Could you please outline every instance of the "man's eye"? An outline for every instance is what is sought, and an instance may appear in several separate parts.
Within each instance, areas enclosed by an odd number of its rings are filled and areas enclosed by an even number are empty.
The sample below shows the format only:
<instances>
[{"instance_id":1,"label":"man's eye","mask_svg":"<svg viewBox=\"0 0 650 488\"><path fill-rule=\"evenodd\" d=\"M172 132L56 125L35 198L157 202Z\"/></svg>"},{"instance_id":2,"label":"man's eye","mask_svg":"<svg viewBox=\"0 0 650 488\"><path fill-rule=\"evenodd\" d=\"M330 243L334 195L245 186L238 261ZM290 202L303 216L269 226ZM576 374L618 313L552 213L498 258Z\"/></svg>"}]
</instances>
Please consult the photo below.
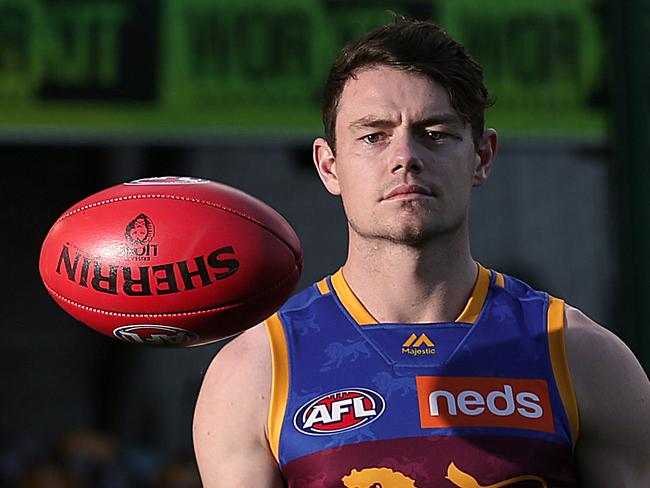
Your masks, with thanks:
<instances>
[{"instance_id":1,"label":"man's eye","mask_svg":"<svg viewBox=\"0 0 650 488\"><path fill-rule=\"evenodd\" d=\"M375 144L382 141L384 137L382 134L378 133L373 133L367 135L362 138L363 141L369 144Z\"/></svg>"},{"instance_id":2,"label":"man's eye","mask_svg":"<svg viewBox=\"0 0 650 488\"><path fill-rule=\"evenodd\" d=\"M436 142L441 141L449 137L449 135L445 133L437 131L427 131L426 134L429 139Z\"/></svg>"}]
</instances>

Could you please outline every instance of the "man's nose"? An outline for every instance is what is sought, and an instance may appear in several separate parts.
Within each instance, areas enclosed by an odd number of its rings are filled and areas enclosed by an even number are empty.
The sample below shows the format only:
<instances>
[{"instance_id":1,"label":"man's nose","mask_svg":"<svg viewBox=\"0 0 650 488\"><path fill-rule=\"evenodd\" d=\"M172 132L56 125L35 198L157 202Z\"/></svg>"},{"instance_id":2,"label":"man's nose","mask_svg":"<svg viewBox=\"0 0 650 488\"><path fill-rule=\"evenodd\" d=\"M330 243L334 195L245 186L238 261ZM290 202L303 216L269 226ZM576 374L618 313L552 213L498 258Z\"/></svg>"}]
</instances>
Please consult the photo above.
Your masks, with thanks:
<instances>
[{"instance_id":1,"label":"man's nose","mask_svg":"<svg viewBox=\"0 0 650 488\"><path fill-rule=\"evenodd\" d=\"M419 151L418 144L413 135L408 133L402 134L394 134L392 138L391 172L395 173L401 171L405 171L418 172L422 170L423 164Z\"/></svg>"}]
</instances>

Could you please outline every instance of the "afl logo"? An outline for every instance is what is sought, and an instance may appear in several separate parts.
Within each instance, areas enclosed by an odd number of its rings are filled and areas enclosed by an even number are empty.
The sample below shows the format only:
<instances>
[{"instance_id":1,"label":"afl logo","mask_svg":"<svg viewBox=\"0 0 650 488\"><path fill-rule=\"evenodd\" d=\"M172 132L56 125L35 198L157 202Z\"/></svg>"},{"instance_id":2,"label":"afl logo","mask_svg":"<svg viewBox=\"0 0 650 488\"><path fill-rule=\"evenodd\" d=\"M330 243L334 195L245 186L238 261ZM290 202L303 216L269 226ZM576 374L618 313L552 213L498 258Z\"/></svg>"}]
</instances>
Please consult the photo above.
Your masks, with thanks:
<instances>
[{"instance_id":1,"label":"afl logo","mask_svg":"<svg viewBox=\"0 0 650 488\"><path fill-rule=\"evenodd\" d=\"M169 326L150 324L144 324L140 325L130 325L117 328L113 330L113 334L119 339L132 343L139 344L162 345L176 345L181 346L188 345L199 339L198 335L190 331L183 329Z\"/></svg>"},{"instance_id":2,"label":"afl logo","mask_svg":"<svg viewBox=\"0 0 650 488\"><path fill-rule=\"evenodd\" d=\"M371 390L363 388L353 388L340 390L326 394L308 402L301 407L294 416L294 425L297 430L308 435L328 435L356 429L369 424L381 416L385 407L385 402L382 396Z\"/></svg>"}]
</instances>

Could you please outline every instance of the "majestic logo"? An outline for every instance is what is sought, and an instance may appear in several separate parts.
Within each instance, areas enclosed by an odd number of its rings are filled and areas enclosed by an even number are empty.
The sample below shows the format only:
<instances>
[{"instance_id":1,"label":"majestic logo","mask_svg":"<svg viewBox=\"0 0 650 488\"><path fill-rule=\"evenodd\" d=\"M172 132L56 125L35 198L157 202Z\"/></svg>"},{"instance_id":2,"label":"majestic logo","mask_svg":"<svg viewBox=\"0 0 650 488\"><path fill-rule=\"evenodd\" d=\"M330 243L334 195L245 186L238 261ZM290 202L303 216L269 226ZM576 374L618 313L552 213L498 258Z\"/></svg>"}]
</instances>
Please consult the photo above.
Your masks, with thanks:
<instances>
[{"instance_id":1,"label":"majestic logo","mask_svg":"<svg viewBox=\"0 0 650 488\"><path fill-rule=\"evenodd\" d=\"M500 378L417 376L416 380L421 424L421 428L471 427L469 426L514 428L548 432L554 432L553 420L548 385L545 380Z\"/></svg>"},{"instance_id":2,"label":"majestic logo","mask_svg":"<svg viewBox=\"0 0 650 488\"><path fill-rule=\"evenodd\" d=\"M294 417L294 425L300 432L310 435L327 435L356 429L369 424L381 416L385 407L385 402L382 396L371 390L363 388L352 388L328 393L306 403L298 410Z\"/></svg>"},{"instance_id":3,"label":"majestic logo","mask_svg":"<svg viewBox=\"0 0 650 488\"><path fill-rule=\"evenodd\" d=\"M422 333L419 337L414 333L402 344L402 354L407 354L415 356L426 355L432 355L436 353L435 346L433 342L429 339L425 333Z\"/></svg>"},{"instance_id":4,"label":"majestic logo","mask_svg":"<svg viewBox=\"0 0 650 488\"><path fill-rule=\"evenodd\" d=\"M158 177L144 178L125 183L125 185L176 185L199 184L209 183L211 181L205 179L189 177L165 176L163 177Z\"/></svg>"},{"instance_id":5,"label":"majestic logo","mask_svg":"<svg viewBox=\"0 0 650 488\"><path fill-rule=\"evenodd\" d=\"M175 327L170 326L146 324L140 325L130 325L117 328L113 330L113 334L118 338L131 343L157 345L187 345L197 340L200 336L190 331Z\"/></svg>"}]
</instances>

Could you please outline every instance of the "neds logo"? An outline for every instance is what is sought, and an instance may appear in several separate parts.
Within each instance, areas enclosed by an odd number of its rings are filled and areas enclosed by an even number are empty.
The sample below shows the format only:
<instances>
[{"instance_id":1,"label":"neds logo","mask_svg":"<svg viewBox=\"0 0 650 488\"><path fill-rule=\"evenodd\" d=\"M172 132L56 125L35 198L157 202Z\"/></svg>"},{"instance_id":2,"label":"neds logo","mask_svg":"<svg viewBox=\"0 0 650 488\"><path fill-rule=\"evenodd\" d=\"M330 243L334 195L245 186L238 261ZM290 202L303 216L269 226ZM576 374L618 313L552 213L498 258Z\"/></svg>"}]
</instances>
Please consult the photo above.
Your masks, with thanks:
<instances>
[{"instance_id":1,"label":"neds logo","mask_svg":"<svg viewBox=\"0 0 650 488\"><path fill-rule=\"evenodd\" d=\"M418 376L416 380L420 413L421 428L468 427L472 426L517 428L549 432L554 432L553 419L547 381L546 380L499 378Z\"/></svg>"},{"instance_id":2,"label":"neds logo","mask_svg":"<svg viewBox=\"0 0 650 488\"><path fill-rule=\"evenodd\" d=\"M329 393L319 397L303 405L296 413L294 417L294 425L300 432L310 435L328 435L355 429L366 425L377 419L383 413L385 405L383 397L372 390L361 388L352 388Z\"/></svg>"}]
</instances>

